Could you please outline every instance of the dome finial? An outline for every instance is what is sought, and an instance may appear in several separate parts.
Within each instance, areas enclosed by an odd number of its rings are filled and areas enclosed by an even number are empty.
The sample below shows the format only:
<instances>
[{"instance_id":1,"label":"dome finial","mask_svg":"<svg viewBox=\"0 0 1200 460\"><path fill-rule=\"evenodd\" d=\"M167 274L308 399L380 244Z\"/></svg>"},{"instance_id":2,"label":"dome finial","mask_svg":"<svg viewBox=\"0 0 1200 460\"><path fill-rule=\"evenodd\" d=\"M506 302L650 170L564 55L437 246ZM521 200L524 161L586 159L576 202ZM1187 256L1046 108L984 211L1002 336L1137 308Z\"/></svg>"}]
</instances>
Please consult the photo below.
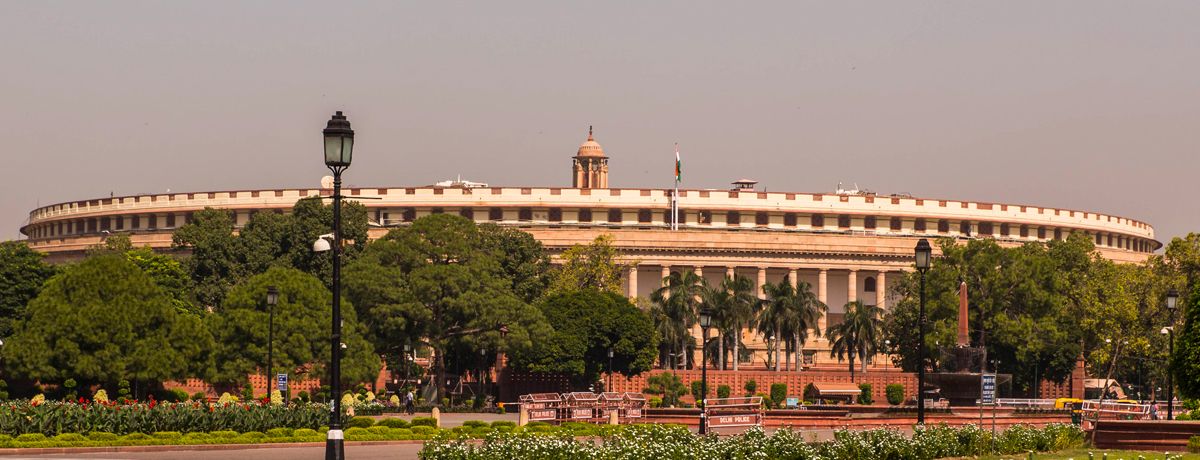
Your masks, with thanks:
<instances>
[{"instance_id":1,"label":"dome finial","mask_svg":"<svg viewBox=\"0 0 1200 460\"><path fill-rule=\"evenodd\" d=\"M588 139L589 141L594 140L593 137L593 126L591 125L589 125L589 130Z\"/></svg>"}]
</instances>

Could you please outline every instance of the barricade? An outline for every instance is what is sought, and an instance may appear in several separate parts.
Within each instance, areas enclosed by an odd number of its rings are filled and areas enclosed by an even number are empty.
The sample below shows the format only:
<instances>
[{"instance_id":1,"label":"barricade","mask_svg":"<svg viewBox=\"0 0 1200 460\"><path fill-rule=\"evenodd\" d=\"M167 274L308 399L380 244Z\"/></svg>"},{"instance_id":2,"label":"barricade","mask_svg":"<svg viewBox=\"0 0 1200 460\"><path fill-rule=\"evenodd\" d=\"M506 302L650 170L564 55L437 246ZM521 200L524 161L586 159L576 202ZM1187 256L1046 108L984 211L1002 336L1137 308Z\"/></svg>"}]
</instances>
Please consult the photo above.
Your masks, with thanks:
<instances>
[{"instance_id":1,"label":"barricade","mask_svg":"<svg viewBox=\"0 0 1200 460\"><path fill-rule=\"evenodd\" d=\"M729 398L706 399L703 415L706 419L706 427L711 428L763 426L762 398L757 396Z\"/></svg>"},{"instance_id":2,"label":"barricade","mask_svg":"<svg viewBox=\"0 0 1200 460\"><path fill-rule=\"evenodd\" d=\"M589 392L574 392L563 394L562 398L563 404L563 413L560 414L561 420L566 421L588 421L598 418L601 400L599 395Z\"/></svg>"},{"instance_id":3,"label":"barricade","mask_svg":"<svg viewBox=\"0 0 1200 460\"><path fill-rule=\"evenodd\" d=\"M620 411L621 418L628 419L641 419L644 415L644 410L647 400L643 394L635 392L624 392L620 407Z\"/></svg>"},{"instance_id":4,"label":"barricade","mask_svg":"<svg viewBox=\"0 0 1200 460\"><path fill-rule=\"evenodd\" d=\"M559 416L559 412L562 406L562 398L557 393L533 393L519 396L519 401L523 410L527 412L529 421L542 421L551 422L557 420Z\"/></svg>"},{"instance_id":5,"label":"barricade","mask_svg":"<svg viewBox=\"0 0 1200 460\"><path fill-rule=\"evenodd\" d=\"M618 412L618 417L624 400L624 394L619 392L605 392L600 394L595 415L597 419L604 420L608 420L612 412Z\"/></svg>"}]
</instances>

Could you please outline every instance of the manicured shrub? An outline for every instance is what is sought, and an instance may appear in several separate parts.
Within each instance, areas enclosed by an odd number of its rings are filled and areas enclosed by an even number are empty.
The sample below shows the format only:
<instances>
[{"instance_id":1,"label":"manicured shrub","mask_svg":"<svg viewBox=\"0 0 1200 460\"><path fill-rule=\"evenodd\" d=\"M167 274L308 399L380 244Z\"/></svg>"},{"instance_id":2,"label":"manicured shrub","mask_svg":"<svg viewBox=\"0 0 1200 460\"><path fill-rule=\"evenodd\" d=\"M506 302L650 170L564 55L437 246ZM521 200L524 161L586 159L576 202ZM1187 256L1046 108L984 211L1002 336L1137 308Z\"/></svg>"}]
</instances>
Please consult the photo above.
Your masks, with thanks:
<instances>
[{"instance_id":1,"label":"manicured shrub","mask_svg":"<svg viewBox=\"0 0 1200 460\"><path fill-rule=\"evenodd\" d=\"M345 430L344 434L347 436L363 436L368 434L369 432L367 428L359 427L352 427Z\"/></svg>"},{"instance_id":2,"label":"manicured shrub","mask_svg":"<svg viewBox=\"0 0 1200 460\"><path fill-rule=\"evenodd\" d=\"M202 432L191 432L183 435L182 440L187 443L192 444L202 444L207 442L213 438L210 434Z\"/></svg>"},{"instance_id":3,"label":"manicured shrub","mask_svg":"<svg viewBox=\"0 0 1200 460\"><path fill-rule=\"evenodd\" d=\"M472 428L489 426L487 422L476 420L467 420L462 423L463 426L471 427Z\"/></svg>"},{"instance_id":4,"label":"manicured shrub","mask_svg":"<svg viewBox=\"0 0 1200 460\"><path fill-rule=\"evenodd\" d=\"M186 401L190 398L186 391L181 389L176 388L174 389L169 389L164 392L164 398L161 398L165 401L174 402L179 402Z\"/></svg>"},{"instance_id":5,"label":"manicured shrub","mask_svg":"<svg viewBox=\"0 0 1200 460\"><path fill-rule=\"evenodd\" d=\"M391 428L408 428L411 424L406 420L398 418L385 418L376 422L376 425L381 426L385 426Z\"/></svg>"},{"instance_id":6,"label":"manicured shrub","mask_svg":"<svg viewBox=\"0 0 1200 460\"><path fill-rule=\"evenodd\" d=\"M729 398L731 393L731 388L727 385L719 385L717 388L717 398Z\"/></svg>"},{"instance_id":7,"label":"manicured shrub","mask_svg":"<svg viewBox=\"0 0 1200 460\"><path fill-rule=\"evenodd\" d=\"M437 429L431 426L425 425L415 425L410 428L413 434L420 435L424 435L431 434L437 431Z\"/></svg>"},{"instance_id":8,"label":"manicured shrub","mask_svg":"<svg viewBox=\"0 0 1200 460\"><path fill-rule=\"evenodd\" d=\"M691 382L691 394L695 400L698 407L702 404L702 400L707 396L703 394L705 389L702 381L697 380Z\"/></svg>"},{"instance_id":9,"label":"manicured shrub","mask_svg":"<svg viewBox=\"0 0 1200 460\"><path fill-rule=\"evenodd\" d=\"M204 392L200 391L195 393L191 395L191 400L194 401L198 401L203 402L207 400L207 394Z\"/></svg>"},{"instance_id":10,"label":"manicured shrub","mask_svg":"<svg viewBox=\"0 0 1200 460\"><path fill-rule=\"evenodd\" d=\"M78 442L87 440L87 438L82 435L78 433L64 433L56 436L54 438L55 441L70 442Z\"/></svg>"},{"instance_id":11,"label":"manicured shrub","mask_svg":"<svg viewBox=\"0 0 1200 460\"><path fill-rule=\"evenodd\" d=\"M209 433L213 438L224 439L237 437L239 433L235 431L229 430L221 430L219 431L214 431Z\"/></svg>"},{"instance_id":12,"label":"manicured shrub","mask_svg":"<svg viewBox=\"0 0 1200 460\"><path fill-rule=\"evenodd\" d=\"M885 391L888 403L892 405L901 405L904 401L904 387L902 384L894 383L886 386Z\"/></svg>"},{"instance_id":13,"label":"manicured shrub","mask_svg":"<svg viewBox=\"0 0 1200 460\"><path fill-rule=\"evenodd\" d=\"M366 428L373 426L375 424L375 420L369 417L353 417L346 424L347 427L351 427Z\"/></svg>"},{"instance_id":14,"label":"manicured shrub","mask_svg":"<svg viewBox=\"0 0 1200 460\"><path fill-rule=\"evenodd\" d=\"M1194 436L1189 438L1188 445L1188 451L1194 453L1200 453L1200 436Z\"/></svg>"},{"instance_id":15,"label":"manicured shrub","mask_svg":"<svg viewBox=\"0 0 1200 460\"><path fill-rule=\"evenodd\" d=\"M373 426L367 429L368 432L375 435L386 436L391 433L391 428L384 426Z\"/></svg>"},{"instance_id":16,"label":"manicured shrub","mask_svg":"<svg viewBox=\"0 0 1200 460\"><path fill-rule=\"evenodd\" d=\"M172 440L180 438L183 435L179 432L175 431L169 431L165 432L155 432L150 435L155 439L168 440Z\"/></svg>"},{"instance_id":17,"label":"manicured shrub","mask_svg":"<svg viewBox=\"0 0 1200 460\"><path fill-rule=\"evenodd\" d=\"M815 401L819 400L819 394L814 384L809 382L805 387L802 395L805 400L810 401Z\"/></svg>"},{"instance_id":18,"label":"manicured shrub","mask_svg":"<svg viewBox=\"0 0 1200 460\"><path fill-rule=\"evenodd\" d=\"M511 421L507 420L498 420L490 423L491 428L506 427L516 427L516 422Z\"/></svg>"},{"instance_id":19,"label":"manicured shrub","mask_svg":"<svg viewBox=\"0 0 1200 460\"><path fill-rule=\"evenodd\" d=\"M38 433L24 433L26 434L21 434L16 437L15 441L20 442L33 442L44 441L48 439L44 434Z\"/></svg>"},{"instance_id":20,"label":"manicured shrub","mask_svg":"<svg viewBox=\"0 0 1200 460\"><path fill-rule=\"evenodd\" d=\"M266 430L267 437L272 438L284 438L293 436L294 429L288 428L274 428Z\"/></svg>"},{"instance_id":21,"label":"manicured shrub","mask_svg":"<svg viewBox=\"0 0 1200 460\"><path fill-rule=\"evenodd\" d=\"M256 441L268 438L265 433L257 431L251 431L249 432L242 433L236 437L240 440Z\"/></svg>"},{"instance_id":22,"label":"manicured shrub","mask_svg":"<svg viewBox=\"0 0 1200 460\"><path fill-rule=\"evenodd\" d=\"M416 417L411 420L410 424L412 427L423 426L433 427L436 428L438 422L432 417Z\"/></svg>"},{"instance_id":23,"label":"manicured shrub","mask_svg":"<svg viewBox=\"0 0 1200 460\"><path fill-rule=\"evenodd\" d=\"M745 396L749 396L754 395L757 389L757 382L752 379L749 380L744 383Z\"/></svg>"},{"instance_id":24,"label":"manicured shrub","mask_svg":"<svg viewBox=\"0 0 1200 460\"><path fill-rule=\"evenodd\" d=\"M297 399L298 399L302 402L306 403L310 401L310 397L308 392L306 391L301 391L297 393Z\"/></svg>"},{"instance_id":25,"label":"manicured shrub","mask_svg":"<svg viewBox=\"0 0 1200 460\"><path fill-rule=\"evenodd\" d=\"M770 395L772 403L772 408L781 404L786 400L787 394L787 385L784 383L775 383L770 386Z\"/></svg>"},{"instance_id":26,"label":"manicured shrub","mask_svg":"<svg viewBox=\"0 0 1200 460\"><path fill-rule=\"evenodd\" d=\"M151 439L150 436L144 433L136 432L130 433L120 437L121 441L141 441Z\"/></svg>"},{"instance_id":27,"label":"manicured shrub","mask_svg":"<svg viewBox=\"0 0 1200 460\"><path fill-rule=\"evenodd\" d=\"M315 430L307 428L301 428L295 430L291 435L298 438L305 438L319 436L319 433Z\"/></svg>"},{"instance_id":28,"label":"manicured shrub","mask_svg":"<svg viewBox=\"0 0 1200 460\"><path fill-rule=\"evenodd\" d=\"M857 398L859 404L865 405L869 405L873 403L873 388L872 384L868 383L859 384L860 393Z\"/></svg>"},{"instance_id":29,"label":"manicured shrub","mask_svg":"<svg viewBox=\"0 0 1200 460\"><path fill-rule=\"evenodd\" d=\"M87 436L90 440L97 441L112 441L118 439L118 435L108 432L96 431L98 432L90 432Z\"/></svg>"},{"instance_id":30,"label":"manicured shrub","mask_svg":"<svg viewBox=\"0 0 1200 460\"><path fill-rule=\"evenodd\" d=\"M390 433L394 436L399 436L412 435L414 430L407 428L391 428Z\"/></svg>"}]
</instances>

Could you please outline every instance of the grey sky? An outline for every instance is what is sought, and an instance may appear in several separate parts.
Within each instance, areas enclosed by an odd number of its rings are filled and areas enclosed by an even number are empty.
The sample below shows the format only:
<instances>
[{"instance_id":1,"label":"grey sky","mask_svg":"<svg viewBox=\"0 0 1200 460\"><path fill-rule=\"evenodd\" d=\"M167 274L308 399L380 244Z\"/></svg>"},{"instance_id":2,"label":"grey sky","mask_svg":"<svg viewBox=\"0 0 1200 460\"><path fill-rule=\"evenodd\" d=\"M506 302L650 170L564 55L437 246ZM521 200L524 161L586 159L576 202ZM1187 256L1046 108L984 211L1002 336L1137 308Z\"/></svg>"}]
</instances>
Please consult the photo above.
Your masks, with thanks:
<instances>
[{"instance_id":1,"label":"grey sky","mask_svg":"<svg viewBox=\"0 0 1200 460\"><path fill-rule=\"evenodd\" d=\"M324 173L319 132L332 110L345 109L357 132L356 159L346 182L361 185L421 185L456 176L502 185L570 185L570 158L591 124L609 156L613 187L669 187L675 141L681 142L686 188L724 187L735 177L755 178L769 190L831 191L839 180L884 193L1035 204L1118 214L1150 222L1161 241L1200 229L1200 26L1200 2L669 2L298 2L2 2L0 21L0 137L6 150L0 194L0 238L13 238L33 207L68 200L150 192L315 186Z\"/></svg>"}]
</instances>

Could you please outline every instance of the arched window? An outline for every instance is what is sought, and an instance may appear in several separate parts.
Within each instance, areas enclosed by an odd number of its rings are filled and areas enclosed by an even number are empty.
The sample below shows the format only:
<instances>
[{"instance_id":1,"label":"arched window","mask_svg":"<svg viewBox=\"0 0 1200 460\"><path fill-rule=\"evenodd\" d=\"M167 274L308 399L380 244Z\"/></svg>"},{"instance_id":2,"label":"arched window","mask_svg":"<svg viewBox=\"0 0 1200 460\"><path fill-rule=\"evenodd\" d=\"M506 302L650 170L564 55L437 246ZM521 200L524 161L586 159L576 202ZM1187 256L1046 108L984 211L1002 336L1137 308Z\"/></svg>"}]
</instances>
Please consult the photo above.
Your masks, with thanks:
<instances>
[{"instance_id":1,"label":"arched window","mask_svg":"<svg viewBox=\"0 0 1200 460\"><path fill-rule=\"evenodd\" d=\"M864 280L864 292L876 292L876 279L873 277L866 277Z\"/></svg>"}]
</instances>

